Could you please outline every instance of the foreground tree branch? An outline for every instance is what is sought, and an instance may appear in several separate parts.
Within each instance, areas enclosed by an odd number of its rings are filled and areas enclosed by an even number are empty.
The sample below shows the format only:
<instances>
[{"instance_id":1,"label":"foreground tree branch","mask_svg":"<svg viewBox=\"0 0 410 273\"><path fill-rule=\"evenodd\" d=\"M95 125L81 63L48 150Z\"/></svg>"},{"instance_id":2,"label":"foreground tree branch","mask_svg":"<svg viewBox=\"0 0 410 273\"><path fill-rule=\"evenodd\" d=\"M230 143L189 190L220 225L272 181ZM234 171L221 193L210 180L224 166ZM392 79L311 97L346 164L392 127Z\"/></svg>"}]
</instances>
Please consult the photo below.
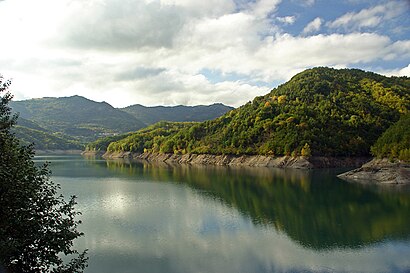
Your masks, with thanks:
<instances>
[{"instance_id":1,"label":"foreground tree branch","mask_svg":"<svg viewBox=\"0 0 410 273\"><path fill-rule=\"evenodd\" d=\"M0 74L0 220L0 262L10 273L40 272L71 273L83 271L87 264L86 250L80 253L73 248L73 241L84 234L77 230L80 221L75 217L81 213L74 209L76 203L74 195L67 202L63 196L58 194L60 187L49 179L50 172L46 164L38 168L33 161L34 151L32 146L22 146L10 130L17 120L17 116L12 114L8 103L13 97L8 91L11 81L6 81Z\"/></svg>"}]
</instances>

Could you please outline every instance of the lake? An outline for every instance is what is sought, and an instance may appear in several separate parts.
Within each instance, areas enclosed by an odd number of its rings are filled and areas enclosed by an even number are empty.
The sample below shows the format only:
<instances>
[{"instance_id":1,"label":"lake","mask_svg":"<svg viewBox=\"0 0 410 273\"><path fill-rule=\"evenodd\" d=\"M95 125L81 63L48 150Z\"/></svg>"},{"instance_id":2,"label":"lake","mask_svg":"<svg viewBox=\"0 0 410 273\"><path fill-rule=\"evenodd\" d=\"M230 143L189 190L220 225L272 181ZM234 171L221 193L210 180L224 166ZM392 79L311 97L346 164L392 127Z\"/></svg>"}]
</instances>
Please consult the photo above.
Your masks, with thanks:
<instances>
[{"instance_id":1,"label":"lake","mask_svg":"<svg viewBox=\"0 0 410 273\"><path fill-rule=\"evenodd\" d=\"M239 273L292 272L410 272L410 192L408 188L386 187L373 187L345 182L335 177L343 170L286 170L270 168L243 168L155 164L121 161L109 161L93 158L86 159L79 156L36 156L35 161L39 163L46 161L51 162L52 180L62 185L62 192L65 196L76 195L83 223L78 228L86 234L75 242L78 249L89 249L89 267L84 271L88 273L163 272L171 273L198 272Z\"/></svg>"}]
</instances>

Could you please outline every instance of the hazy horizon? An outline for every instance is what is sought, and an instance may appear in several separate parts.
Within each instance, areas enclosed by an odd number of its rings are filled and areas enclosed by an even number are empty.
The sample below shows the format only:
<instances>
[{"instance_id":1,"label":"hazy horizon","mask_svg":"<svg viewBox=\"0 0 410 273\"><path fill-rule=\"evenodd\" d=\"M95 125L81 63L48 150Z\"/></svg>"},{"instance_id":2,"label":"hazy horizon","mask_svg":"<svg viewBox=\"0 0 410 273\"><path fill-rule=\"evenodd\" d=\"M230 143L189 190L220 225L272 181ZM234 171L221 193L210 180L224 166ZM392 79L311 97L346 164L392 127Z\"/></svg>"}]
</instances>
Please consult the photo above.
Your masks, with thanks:
<instances>
[{"instance_id":1,"label":"hazy horizon","mask_svg":"<svg viewBox=\"0 0 410 273\"><path fill-rule=\"evenodd\" d=\"M237 108L232 106L217 102L208 104L204 104L186 105L181 104L173 105L144 105L139 103L131 104L126 106L120 107L116 107L111 104L111 103L104 101L98 101L85 97L87 96L77 95L73 95L69 96L53 97L48 97L30 98L17 100L13 98L12 101L15 102L19 102L32 100L51 99L65 98L76 97L81 97L88 100L99 103L107 103L112 106L119 109L125 108L136 105L148 108L165 107L172 107L183 106L190 107L201 106L222 105L230 107Z\"/></svg>"}]
</instances>

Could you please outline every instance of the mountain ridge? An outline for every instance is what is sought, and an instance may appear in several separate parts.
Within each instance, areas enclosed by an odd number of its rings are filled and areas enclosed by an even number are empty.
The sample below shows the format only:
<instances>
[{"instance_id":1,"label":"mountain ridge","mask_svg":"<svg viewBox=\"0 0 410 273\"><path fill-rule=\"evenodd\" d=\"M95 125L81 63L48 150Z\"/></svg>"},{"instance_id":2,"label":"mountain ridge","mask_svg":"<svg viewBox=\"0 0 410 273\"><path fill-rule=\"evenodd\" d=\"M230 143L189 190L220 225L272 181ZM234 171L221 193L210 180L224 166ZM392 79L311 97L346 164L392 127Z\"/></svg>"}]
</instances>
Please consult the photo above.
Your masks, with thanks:
<instances>
[{"instance_id":1,"label":"mountain ridge","mask_svg":"<svg viewBox=\"0 0 410 273\"><path fill-rule=\"evenodd\" d=\"M64 97L50 97L38 98L27 100L11 101L10 105L15 113L19 113L18 126L15 130L17 134L23 141L26 144L34 141L38 147L51 147L57 148L72 147L72 141L76 142L76 146L95 140L100 137L123 134L141 129L152 123L148 120L142 121L138 119L133 115L113 106L106 102L97 102L79 95ZM200 106L199 115L195 111L185 114L189 110L198 109L198 106L156 106L152 107L140 106L142 110L142 115L148 116L152 115L157 120L165 120L170 117L175 120L180 121L191 120L199 120L212 118L234 108L218 104L214 104L222 110L220 111L215 111L214 106ZM166 109L165 113L154 113L150 110L148 114L144 113L146 109ZM56 141L50 143L51 138ZM171 114L176 110L177 113ZM68 141L65 144L64 139Z\"/></svg>"},{"instance_id":2,"label":"mountain ridge","mask_svg":"<svg viewBox=\"0 0 410 273\"><path fill-rule=\"evenodd\" d=\"M34 122L44 128L53 132L57 132L77 138L82 141L88 141L105 134L114 134L137 130L145 126L143 123L137 120L132 116L111 106L107 103L93 101L77 95L76 96L57 98L46 98L21 101L14 101L10 102L13 112L17 112L23 118Z\"/></svg>"},{"instance_id":3,"label":"mountain ridge","mask_svg":"<svg viewBox=\"0 0 410 273\"><path fill-rule=\"evenodd\" d=\"M186 105L166 106L145 106L138 104L131 105L120 109L132 115L143 122L147 125L150 125L165 120L164 117L166 117L166 121L177 122L185 122L200 121L211 120L216 118L235 108L228 106L221 103L213 103L215 104L207 105L185 106Z\"/></svg>"}]
</instances>

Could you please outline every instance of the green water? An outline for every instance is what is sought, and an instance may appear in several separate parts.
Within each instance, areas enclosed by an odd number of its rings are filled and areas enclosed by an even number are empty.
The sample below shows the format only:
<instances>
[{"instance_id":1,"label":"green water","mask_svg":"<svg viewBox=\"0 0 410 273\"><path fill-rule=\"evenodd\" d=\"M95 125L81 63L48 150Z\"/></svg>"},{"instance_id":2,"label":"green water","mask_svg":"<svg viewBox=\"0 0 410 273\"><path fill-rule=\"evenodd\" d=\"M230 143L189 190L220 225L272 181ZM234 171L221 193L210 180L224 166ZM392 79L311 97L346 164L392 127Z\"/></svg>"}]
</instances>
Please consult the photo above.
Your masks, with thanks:
<instances>
[{"instance_id":1,"label":"green water","mask_svg":"<svg viewBox=\"0 0 410 273\"><path fill-rule=\"evenodd\" d=\"M344 182L334 176L342 170L301 171L266 168L241 168L190 166L173 166L121 161L107 161L99 159L85 159L79 156L35 157L37 162L50 161L53 173L52 180L61 184L64 195L78 195L78 208L82 213L83 223L80 228L86 235L75 243L78 249L88 248L90 259L86 273L159 272L222 272L257 273L262 272L410 272L410 192L409 188L387 187L371 187Z\"/></svg>"}]
</instances>

